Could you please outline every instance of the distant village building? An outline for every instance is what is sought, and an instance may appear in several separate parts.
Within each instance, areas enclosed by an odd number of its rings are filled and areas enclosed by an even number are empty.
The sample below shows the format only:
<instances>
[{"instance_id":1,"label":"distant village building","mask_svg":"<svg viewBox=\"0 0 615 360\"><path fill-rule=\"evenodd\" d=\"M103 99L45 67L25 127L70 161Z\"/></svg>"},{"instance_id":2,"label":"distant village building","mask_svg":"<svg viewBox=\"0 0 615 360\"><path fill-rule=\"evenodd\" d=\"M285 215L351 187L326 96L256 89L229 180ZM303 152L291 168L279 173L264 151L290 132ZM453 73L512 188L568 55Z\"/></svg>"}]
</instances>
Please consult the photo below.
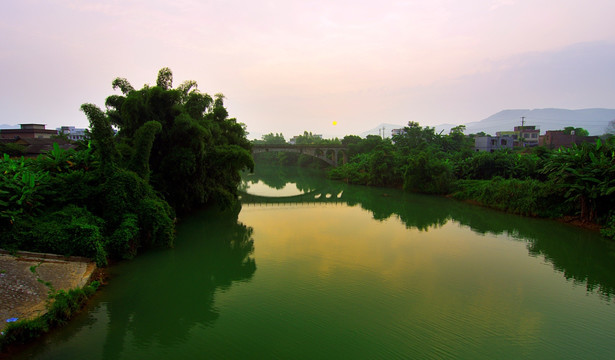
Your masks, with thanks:
<instances>
[{"instance_id":1,"label":"distant village building","mask_svg":"<svg viewBox=\"0 0 615 360\"><path fill-rule=\"evenodd\" d=\"M88 138L86 131L86 129L76 128L73 126L61 126L63 127L57 129L58 133L65 135L69 140L74 141L79 141L84 140Z\"/></svg>"},{"instance_id":2,"label":"distant village building","mask_svg":"<svg viewBox=\"0 0 615 360\"><path fill-rule=\"evenodd\" d=\"M49 130L45 129L45 124L20 124L20 129L0 129L0 139L9 139L28 138L49 139L53 136L59 135L57 130Z\"/></svg>"},{"instance_id":3,"label":"distant village building","mask_svg":"<svg viewBox=\"0 0 615 360\"><path fill-rule=\"evenodd\" d=\"M535 128L537 126L518 126L514 128L514 131L518 133L518 138L519 146L523 147L527 147L538 146L540 130Z\"/></svg>"},{"instance_id":4,"label":"distant village building","mask_svg":"<svg viewBox=\"0 0 615 360\"><path fill-rule=\"evenodd\" d=\"M569 147L586 142L595 142L598 136L575 136L574 131L570 134L565 134L563 130L550 130L546 131L545 135L540 135L540 130L533 126L515 126L513 131L497 131L495 137L489 136L481 136L475 137L475 151L493 151L505 148L543 146L550 149L556 149L562 147Z\"/></svg>"},{"instance_id":5,"label":"distant village building","mask_svg":"<svg viewBox=\"0 0 615 360\"><path fill-rule=\"evenodd\" d=\"M24 156L29 157L34 157L48 152L53 149L53 144L57 143L61 149L67 149L77 147L68 140L58 137L58 130L45 129L46 124L20 124L20 129L0 129L0 142L5 143L9 143L23 146ZM79 132L75 131L77 137Z\"/></svg>"},{"instance_id":6,"label":"distant village building","mask_svg":"<svg viewBox=\"0 0 615 360\"><path fill-rule=\"evenodd\" d=\"M400 135L402 135L404 133L404 129L402 128L398 129L392 129L391 132L391 136Z\"/></svg>"},{"instance_id":7,"label":"distant village building","mask_svg":"<svg viewBox=\"0 0 615 360\"><path fill-rule=\"evenodd\" d=\"M60 138L24 138L12 139L0 139L0 141L4 142L8 142L23 146L24 156L27 157L37 157L38 155L47 153L53 149L53 144L57 143L60 148L65 150L77 148L75 147L77 146L64 139Z\"/></svg>"},{"instance_id":8,"label":"distant village building","mask_svg":"<svg viewBox=\"0 0 615 360\"><path fill-rule=\"evenodd\" d=\"M512 138L514 142L513 147L529 147L538 146L539 142L540 130L533 126L516 126L513 131L502 131L496 132L496 136L508 136Z\"/></svg>"},{"instance_id":9,"label":"distant village building","mask_svg":"<svg viewBox=\"0 0 615 360\"><path fill-rule=\"evenodd\" d=\"M540 136L539 141L539 146L544 146L550 149L556 149L562 147L570 147L574 145L579 145L584 142L595 142L598 137L596 136L575 136L574 131L570 134L564 134L564 130L550 130L545 132L545 136Z\"/></svg>"},{"instance_id":10,"label":"distant village building","mask_svg":"<svg viewBox=\"0 0 615 360\"><path fill-rule=\"evenodd\" d=\"M475 151L483 151L494 152L495 150L506 149L512 149L515 141L512 136L508 135L504 135L500 136L479 136L475 137Z\"/></svg>"}]
</instances>

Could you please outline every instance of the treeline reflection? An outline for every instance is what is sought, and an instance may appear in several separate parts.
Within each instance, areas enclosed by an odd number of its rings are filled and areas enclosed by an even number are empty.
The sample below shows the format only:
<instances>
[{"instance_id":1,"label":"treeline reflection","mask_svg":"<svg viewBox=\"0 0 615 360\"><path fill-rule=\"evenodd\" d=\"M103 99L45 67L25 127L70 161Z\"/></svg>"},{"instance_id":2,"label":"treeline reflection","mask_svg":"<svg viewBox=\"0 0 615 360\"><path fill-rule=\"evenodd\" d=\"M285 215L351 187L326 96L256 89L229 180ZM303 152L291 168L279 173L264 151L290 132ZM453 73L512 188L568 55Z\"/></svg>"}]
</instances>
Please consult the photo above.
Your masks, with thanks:
<instances>
[{"instance_id":1,"label":"treeline reflection","mask_svg":"<svg viewBox=\"0 0 615 360\"><path fill-rule=\"evenodd\" d=\"M615 271L615 244L604 240L598 233L569 226L552 221L517 216L441 197L412 194L394 189L354 186L339 182L323 179L322 173L315 177L312 171L294 168L257 166L254 174L244 177L249 182L262 182L273 187L293 183L306 192L317 192L337 194L343 191L343 196L328 201L343 202L350 206L358 206L371 212L374 219L382 221L394 216L400 219L407 228L413 228L423 231L442 226L450 221L454 221L480 234L506 235L518 240L526 242L528 251L533 256L541 256L567 279L585 285L588 291L598 293L609 300L615 292L615 279L612 275ZM268 202L298 201L302 197L295 197L290 199L269 199ZM251 197L250 201L260 201Z\"/></svg>"},{"instance_id":2,"label":"treeline reflection","mask_svg":"<svg viewBox=\"0 0 615 360\"><path fill-rule=\"evenodd\" d=\"M109 322L104 348L104 359L118 359L122 352L124 340L130 338L136 347L146 347L153 343L166 347L183 343L189 338L189 334L195 326L208 326L220 316L214 304L214 296L217 291L229 289L234 282L250 281L256 270L256 264L253 258L254 245L251 228L237 221L239 208L236 211L213 215L209 212L199 213L183 222L178 234L178 240L184 242L172 251L162 251L147 257L148 264L139 263L139 258L118 269L119 277L126 277L130 279L113 279L119 288L113 292L113 299L107 303L107 311ZM134 266L145 266L152 270L143 278L131 274L144 273L130 270Z\"/></svg>"}]
</instances>

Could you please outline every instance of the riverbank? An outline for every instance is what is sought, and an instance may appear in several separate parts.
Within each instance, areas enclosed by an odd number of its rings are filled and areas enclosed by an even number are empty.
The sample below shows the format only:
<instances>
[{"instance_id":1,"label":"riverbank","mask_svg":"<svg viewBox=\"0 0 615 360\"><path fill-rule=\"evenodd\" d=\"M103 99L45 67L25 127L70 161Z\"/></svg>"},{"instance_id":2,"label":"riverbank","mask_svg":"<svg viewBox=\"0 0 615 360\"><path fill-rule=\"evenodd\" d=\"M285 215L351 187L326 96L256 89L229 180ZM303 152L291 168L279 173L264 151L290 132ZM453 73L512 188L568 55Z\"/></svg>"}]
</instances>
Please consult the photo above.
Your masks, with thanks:
<instances>
[{"instance_id":1,"label":"riverbank","mask_svg":"<svg viewBox=\"0 0 615 360\"><path fill-rule=\"evenodd\" d=\"M0 250L0 304L0 330L4 330L10 322L25 319L33 319L46 314L49 291L52 289L56 291L61 290L67 291L71 289L82 288L90 279L96 268L95 264L87 258L75 257L66 257L57 255L26 252L19 252L13 255L4 250Z\"/></svg>"}]
</instances>

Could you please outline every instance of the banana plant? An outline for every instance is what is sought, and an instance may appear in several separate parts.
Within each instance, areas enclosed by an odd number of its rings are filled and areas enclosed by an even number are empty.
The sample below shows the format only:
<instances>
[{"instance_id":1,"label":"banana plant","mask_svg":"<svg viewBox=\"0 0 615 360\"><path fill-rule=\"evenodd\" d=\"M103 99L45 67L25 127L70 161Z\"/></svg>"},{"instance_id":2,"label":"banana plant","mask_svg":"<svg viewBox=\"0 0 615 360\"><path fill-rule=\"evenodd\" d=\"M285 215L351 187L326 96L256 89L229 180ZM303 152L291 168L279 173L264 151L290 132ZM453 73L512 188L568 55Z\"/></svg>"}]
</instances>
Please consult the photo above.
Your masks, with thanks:
<instances>
[{"instance_id":1,"label":"banana plant","mask_svg":"<svg viewBox=\"0 0 615 360\"><path fill-rule=\"evenodd\" d=\"M23 158L19 160L14 160L5 156L0 162L0 218L7 220L12 224L20 217L26 214L31 214L35 212L40 204L40 197L37 192L40 184L48 180L49 173L35 170Z\"/></svg>"},{"instance_id":2,"label":"banana plant","mask_svg":"<svg viewBox=\"0 0 615 360\"><path fill-rule=\"evenodd\" d=\"M592 146L588 144L583 146L566 149L561 149L548 160L542 171L546 175L565 192L565 197L577 204L580 210L581 219L588 221L597 221L599 215L609 215L607 214L598 214L599 210L609 212L615 202L615 152L612 141L607 143L597 140L596 144Z\"/></svg>"}]
</instances>

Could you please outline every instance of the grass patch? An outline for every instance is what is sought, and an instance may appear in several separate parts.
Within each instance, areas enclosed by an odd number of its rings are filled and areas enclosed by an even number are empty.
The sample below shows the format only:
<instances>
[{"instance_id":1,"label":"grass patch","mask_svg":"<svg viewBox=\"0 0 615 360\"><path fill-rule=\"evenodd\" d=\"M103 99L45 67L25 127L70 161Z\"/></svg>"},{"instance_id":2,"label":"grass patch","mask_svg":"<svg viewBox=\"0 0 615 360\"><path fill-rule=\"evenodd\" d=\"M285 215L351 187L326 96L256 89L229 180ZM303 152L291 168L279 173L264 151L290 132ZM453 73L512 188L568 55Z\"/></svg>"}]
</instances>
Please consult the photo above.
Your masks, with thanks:
<instances>
[{"instance_id":1,"label":"grass patch","mask_svg":"<svg viewBox=\"0 0 615 360\"><path fill-rule=\"evenodd\" d=\"M84 306L86 302L95 292L99 286L99 282L95 281L79 289L72 289L67 292L62 290L54 292L49 296L48 311L46 314L31 320L22 320L10 323L0 336L0 351L4 351L10 345L24 344L46 333L52 328L63 325Z\"/></svg>"}]
</instances>

